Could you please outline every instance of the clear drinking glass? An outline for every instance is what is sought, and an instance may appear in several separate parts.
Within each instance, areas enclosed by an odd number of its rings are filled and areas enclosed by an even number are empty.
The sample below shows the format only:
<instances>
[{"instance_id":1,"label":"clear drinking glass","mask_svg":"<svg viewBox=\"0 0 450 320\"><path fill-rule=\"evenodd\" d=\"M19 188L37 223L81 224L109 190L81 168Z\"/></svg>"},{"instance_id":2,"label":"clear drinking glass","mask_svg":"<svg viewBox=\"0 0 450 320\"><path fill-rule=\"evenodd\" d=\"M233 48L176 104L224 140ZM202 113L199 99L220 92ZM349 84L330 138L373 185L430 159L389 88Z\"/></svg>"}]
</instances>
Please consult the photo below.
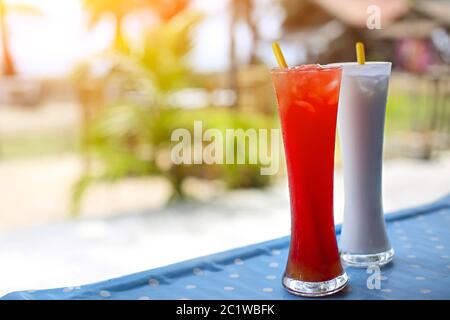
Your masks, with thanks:
<instances>
[{"instance_id":1,"label":"clear drinking glass","mask_svg":"<svg viewBox=\"0 0 450 320\"><path fill-rule=\"evenodd\" d=\"M341 75L341 67L325 67L317 65L304 66L272 70L272 78L277 97L285 150L290 193L291 217L291 236L290 249L285 273L282 281L287 290L297 295L314 296L328 295L338 291L346 285L348 278L341 265L335 233L333 214L333 182L336 123Z\"/></svg>"},{"instance_id":2,"label":"clear drinking glass","mask_svg":"<svg viewBox=\"0 0 450 320\"><path fill-rule=\"evenodd\" d=\"M343 162L345 198L344 219L340 240L341 258L345 264L358 267L366 267L372 264L383 265L392 260L394 253L386 233L383 213L382 196L382 165L383 143L387 94L391 68L391 62L368 62L363 65L351 63L332 64L342 66L343 70L338 115L338 129Z\"/></svg>"}]
</instances>

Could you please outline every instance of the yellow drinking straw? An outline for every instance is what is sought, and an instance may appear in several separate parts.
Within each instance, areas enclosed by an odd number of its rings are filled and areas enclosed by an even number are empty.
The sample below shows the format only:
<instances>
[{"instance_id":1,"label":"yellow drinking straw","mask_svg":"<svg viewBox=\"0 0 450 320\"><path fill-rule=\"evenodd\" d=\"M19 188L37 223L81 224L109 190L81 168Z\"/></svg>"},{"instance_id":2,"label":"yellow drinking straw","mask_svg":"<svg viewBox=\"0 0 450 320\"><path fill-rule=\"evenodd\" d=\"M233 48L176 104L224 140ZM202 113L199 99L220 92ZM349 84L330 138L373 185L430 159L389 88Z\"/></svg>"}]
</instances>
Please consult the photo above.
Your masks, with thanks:
<instances>
[{"instance_id":1,"label":"yellow drinking straw","mask_svg":"<svg viewBox=\"0 0 450 320\"><path fill-rule=\"evenodd\" d=\"M279 45L278 42L273 42L272 45L272 49L278 64L280 68L288 68L288 66L283 55Z\"/></svg>"},{"instance_id":2,"label":"yellow drinking straw","mask_svg":"<svg viewBox=\"0 0 450 320\"><path fill-rule=\"evenodd\" d=\"M357 60L358 64L362 65L365 64L365 55L364 44L361 42L357 42L356 45L356 52Z\"/></svg>"}]
</instances>

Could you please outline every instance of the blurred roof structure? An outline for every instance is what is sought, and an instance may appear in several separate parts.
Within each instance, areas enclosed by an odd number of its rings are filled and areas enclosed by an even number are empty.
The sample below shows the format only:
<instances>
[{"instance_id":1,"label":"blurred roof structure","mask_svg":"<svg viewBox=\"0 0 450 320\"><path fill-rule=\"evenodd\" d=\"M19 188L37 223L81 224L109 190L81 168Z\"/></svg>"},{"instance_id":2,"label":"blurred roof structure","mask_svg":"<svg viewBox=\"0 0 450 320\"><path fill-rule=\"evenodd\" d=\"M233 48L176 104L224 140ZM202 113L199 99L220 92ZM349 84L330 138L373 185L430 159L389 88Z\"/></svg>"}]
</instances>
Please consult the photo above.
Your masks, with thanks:
<instances>
[{"instance_id":1,"label":"blurred roof structure","mask_svg":"<svg viewBox=\"0 0 450 320\"><path fill-rule=\"evenodd\" d=\"M422 34L429 34L430 30L437 26L450 27L450 1L442 0L418 0L414 1L400 0L319 0L293 1L285 0L285 5L287 8L287 17L284 25L287 32L302 28L314 27L322 25L332 20L337 20L348 27L358 29L366 29L367 18L371 12L367 10L371 6L377 6L380 10L380 16L382 29L388 29L394 25L393 34L404 32L417 37L417 33ZM400 21L400 25L395 25ZM406 24L404 20L408 21Z\"/></svg>"},{"instance_id":2,"label":"blurred roof structure","mask_svg":"<svg viewBox=\"0 0 450 320\"><path fill-rule=\"evenodd\" d=\"M331 61L346 61L354 58L354 41L366 41L367 52L374 58L387 57L393 59L394 49L388 46L378 46L376 41L389 41L403 39L431 39L436 32L440 30L447 34L450 28L450 0L304 0L282 0L286 15L283 25L283 31L284 47L292 47L293 52L302 53L289 59L298 64L313 61L320 63L325 63ZM374 10L370 6L378 6L380 14L381 29L369 29L367 25L368 19Z\"/></svg>"},{"instance_id":3,"label":"blurred roof structure","mask_svg":"<svg viewBox=\"0 0 450 320\"><path fill-rule=\"evenodd\" d=\"M409 19L392 23L387 29L377 30L377 36L381 38L388 39L417 38L415 39L427 38L439 25L436 21L429 19L420 19Z\"/></svg>"},{"instance_id":4,"label":"blurred roof structure","mask_svg":"<svg viewBox=\"0 0 450 320\"><path fill-rule=\"evenodd\" d=\"M406 0L342 0L338 1L332 0L309 0L307 1L285 1L288 10L288 15L285 24L286 29L292 29L315 26L323 24L332 20L337 20L348 26L356 28L366 28L366 24L368 15L367 8L374 5L379 7L381 11L381 23L383 26L388 25L394 21L406 15L411 10L410 2Z\"/></svg>"},{"instance_id":5,"label":"blurred roof structure","mask_svg":"<svg viewBox=\"0 0 450 320\"><path fill-rule=\"evenodd\" d=\"M392 23L388 27L381 30L377 30L376 36L383 38L390 39L415 38L417 39L424 38L429 38L434 30L441 27L446 28L450 27L450 1L442 0L424 0L420 1L413 1L410 12L401 19Z\"/></svg>"},{"instance_id":6,"label":"blurred roof structure","mask_svg":"<svg viewBox=\"0 0 450 320\"><path fill-rule=\"evenodd\" d=\"M425 1L421 0L423 1L418 1L414 2L414 9L419 12L424 14L436 20L440 24L447 26L450 26L450 1L446 0L429 0Z\"/></svg>"},{"instance_id":7,"label":"blurred roof structure","mask_svg":"<svg viewBox=\"0 0 450 320\"><path fill-rule=\"evenodd\" d=\"M410 11L410 3L405 0L342 0L338 1L332 0L311 0L311 2L316 3L332 16L336 18L347 25L359 28L365 28L366 26L367 18L369 13L367 11L370 6L377 6L380 10L381 25L385 26L391 24L392 22L405 15Z\"/></svg>"}]
</instances>

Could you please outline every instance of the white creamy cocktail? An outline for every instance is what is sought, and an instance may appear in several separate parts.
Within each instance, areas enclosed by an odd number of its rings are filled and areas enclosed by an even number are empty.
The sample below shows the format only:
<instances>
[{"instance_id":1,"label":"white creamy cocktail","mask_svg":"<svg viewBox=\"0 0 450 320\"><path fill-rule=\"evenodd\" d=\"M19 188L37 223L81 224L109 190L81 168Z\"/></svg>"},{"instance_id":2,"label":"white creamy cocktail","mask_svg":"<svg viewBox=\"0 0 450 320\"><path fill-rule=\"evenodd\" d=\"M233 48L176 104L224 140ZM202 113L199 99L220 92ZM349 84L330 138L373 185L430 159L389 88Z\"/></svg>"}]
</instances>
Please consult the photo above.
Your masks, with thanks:
<instances>
[{"instance_id":1,"label":"white creamy cocktail","mask_svg":"<svg viewBox=\"0 0 450 320\"><path fill-rule=\"evenodd\" d=\"M382 194L382 159L386 104L388 87L391 69L391 62L365 62L364 64L352 63L341 63L343 70L338 111L338 128L343 161L345 200L344 213L344 221L340 241L341 258L348 265L363 267L373 264L382 265L392 260L394 252L390 244L386 233L383 213Z\"/></svg>"}]
</instances>

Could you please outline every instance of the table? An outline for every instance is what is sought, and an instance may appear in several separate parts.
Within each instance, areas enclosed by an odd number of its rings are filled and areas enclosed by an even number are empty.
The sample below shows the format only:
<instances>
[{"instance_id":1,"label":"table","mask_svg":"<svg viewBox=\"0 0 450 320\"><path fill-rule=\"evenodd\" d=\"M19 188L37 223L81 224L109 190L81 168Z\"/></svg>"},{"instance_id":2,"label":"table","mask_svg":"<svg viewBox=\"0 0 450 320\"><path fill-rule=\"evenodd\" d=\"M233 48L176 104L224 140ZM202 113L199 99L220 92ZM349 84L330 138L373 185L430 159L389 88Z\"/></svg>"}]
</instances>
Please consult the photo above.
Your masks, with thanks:
<instances>
[{"instance_id":1,"label":"table","mask_svg":"<svg viewBox=\"0 0 450 320\"><path fill-rule=\"evenodd\" d=\"M25 291L9 293L2 298L6 300L21 299L136 299L142 300L160 299L305 299L287 293L280 285L289 245L289 236L179 263L88 285L33 291ZM431 204L386 215L387 229L392 244L396 252L393 262L381 269L378 275L371 270L352 268L345 268L350 278L348 286L341 292L324 299L450 299L450 195ZM380 287L373 288L378 278ZM338 238L341 226L336 226ZM367 282L372 285L370 290Z\"/></svg>"}]
</instances>

